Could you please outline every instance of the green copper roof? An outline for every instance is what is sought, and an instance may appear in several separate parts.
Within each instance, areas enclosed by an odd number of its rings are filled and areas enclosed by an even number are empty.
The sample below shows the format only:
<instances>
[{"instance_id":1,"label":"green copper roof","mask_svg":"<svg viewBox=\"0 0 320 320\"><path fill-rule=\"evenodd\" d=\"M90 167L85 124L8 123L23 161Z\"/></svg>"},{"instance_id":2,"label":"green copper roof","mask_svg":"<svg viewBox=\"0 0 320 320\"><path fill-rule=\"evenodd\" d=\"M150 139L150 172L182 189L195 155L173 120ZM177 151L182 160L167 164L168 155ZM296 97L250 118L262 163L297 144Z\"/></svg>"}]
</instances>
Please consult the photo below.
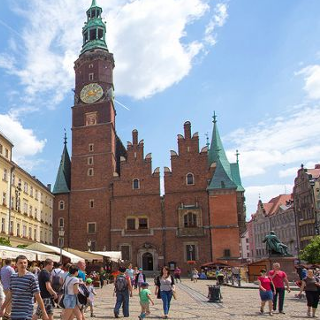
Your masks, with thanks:
<instances>
[{"instance_id":1,"label":"green copper roof","mask_svg":"<svg viewBox=\"0 0 320 320\"><path fill-rule=\"evenodd\" d=\"M216 162L216 168L212 179L207 189L207 190L226 189L237 189L237 185L234 183L225 170L223 165L219 158L218 158Z\"/></svg>"},{"instance_id":2,"label":"green copper roof","mask_svg":"<svg viewBox=\"0 0 320 320\"><path fill-rule=\"evenodd\" d=\"M213 128L211 144L209 149L208 156L208 163L211 167L212 163L216 163L216 169L208 189L213 188L213 189L222 188L232 188L236 187L238 191L244 191L241 181L238 159L239 153L236 153L237 158L237 162L230 164L227 158L219 133L217 125L217 118L214 112L213 121Z\"/></svg>"},{"instance_id":3,"label":"green copper roof","mask_svg":"<svg viewBox=\"0 0 320 320\"><path fill-rule=\"evenodd\" d=\"M231 163L230 166L232 175L232 179L237 186L237 191L241 191L244 192L245 190L242 185L240 173L239 167L239 163L238 162L236 163Z\"/></svg>"},{"instance_id":4,"label":"green copper roof","mask_svg":"<svg viewBox=\"0 0 320 320\"><path fill-rule=\"evenodd\" d=\"M108 50L106 42L106 26L101 17L102 12L102 8L97 5L95 0L93 0L91 6L87 11L87 21L84 26L82 30L83 38L83 44L81 54L87 51L95 49L103 49Z\"/></svg>"},{"instance_id":5,"label":"green copper roof","mask_svg":"<svg viewBox=\"0 0 320 320\"><path fill-rule=\"evenodd\" d=\"M217 125L216 115L214 112L213 121L213 125L214 123L213 129L211 143L208 155L208 157L209 167L212 163L217 162L218 158L219 159L225 170L227 174L231 177L231 172L230 165L225 152L224 148L222 144Z\"/></svg>"},{"instance_id":6,"label":"green copper roof","mask_svg":"<svg viewBox=\"0 0 320 320\"><path fill-rule=\"evenodd\" d=\"M71 178L71 163L66 144L66 137L65 140L64 147L56 179L53 190L53 194L68 193L70 192Z\"/></svg>"}]
</instances>

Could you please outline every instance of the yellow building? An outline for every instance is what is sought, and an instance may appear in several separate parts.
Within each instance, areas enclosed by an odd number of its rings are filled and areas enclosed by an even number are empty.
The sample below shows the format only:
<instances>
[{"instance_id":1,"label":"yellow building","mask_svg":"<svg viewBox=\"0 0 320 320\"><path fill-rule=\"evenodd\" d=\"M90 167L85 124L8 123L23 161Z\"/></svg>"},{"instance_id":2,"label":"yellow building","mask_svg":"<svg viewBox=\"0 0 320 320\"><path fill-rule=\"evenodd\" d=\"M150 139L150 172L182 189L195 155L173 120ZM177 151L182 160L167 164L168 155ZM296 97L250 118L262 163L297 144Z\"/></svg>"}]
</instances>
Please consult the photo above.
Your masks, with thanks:
<instances>
[{"instance_id":1,"label":"yellow building","mask_svg":"<svg viewBox=\"0 0 320 320\"><path fill-rule=\"evenodd\" d=\"M32 176L12 161L12 155L13 145L10 140L0 133L0 220L1 224L0 237L10 238L10 242L14 246L21 244L30 244L34 242L52 243L52 218L53 196L49 189L38 180Z\"/></svg>"}]
</instances>

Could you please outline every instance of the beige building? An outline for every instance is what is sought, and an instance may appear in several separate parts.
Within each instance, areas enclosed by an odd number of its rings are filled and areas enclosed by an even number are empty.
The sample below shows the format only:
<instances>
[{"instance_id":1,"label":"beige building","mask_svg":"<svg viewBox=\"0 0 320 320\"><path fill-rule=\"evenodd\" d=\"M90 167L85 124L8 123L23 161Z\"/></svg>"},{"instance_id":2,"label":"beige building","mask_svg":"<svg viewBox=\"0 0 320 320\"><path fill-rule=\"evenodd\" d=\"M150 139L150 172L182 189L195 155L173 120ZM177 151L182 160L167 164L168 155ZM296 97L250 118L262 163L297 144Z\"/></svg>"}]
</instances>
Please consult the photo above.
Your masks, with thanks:
<instances>
[{"instance_id":1,"label":"beige building","mask_svg":"<svg viewBox=\"0 0 320 320\"><path fill-rule=\"evenodd\" d=\"M12 155L13 145L10 140L0 133L0 220L1 224L0 231L0 237L9 238L12 245L16 246L20 244L29 244L36 241L51 244L52 242L52 209L54 197L48 188L12 161Z\"/></svg>"}]
</instances>

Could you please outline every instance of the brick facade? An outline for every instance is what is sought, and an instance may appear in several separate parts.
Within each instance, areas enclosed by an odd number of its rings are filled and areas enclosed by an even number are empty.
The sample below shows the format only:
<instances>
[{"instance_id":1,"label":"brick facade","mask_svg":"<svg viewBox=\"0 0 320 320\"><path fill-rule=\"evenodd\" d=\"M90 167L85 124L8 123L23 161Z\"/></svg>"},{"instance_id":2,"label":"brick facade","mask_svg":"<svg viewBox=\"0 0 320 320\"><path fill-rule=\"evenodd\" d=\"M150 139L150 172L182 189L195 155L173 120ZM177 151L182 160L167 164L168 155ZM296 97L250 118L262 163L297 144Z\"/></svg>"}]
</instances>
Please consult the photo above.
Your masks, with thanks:
<instances>
[{"instance_id":1,"label":"brick facade","mask_svg":"<svg viewBox=\"0 0 320 320\"><path fill-rule=\"evenodd\" d=\"M206 190L216 169L208 161L208 146L199 150L199 138L197 133L192 134L190 121L184 123L184 135L178 134L178 152L171 151L171 169L164 168L164 196L160 191L160 168L152 169L152 159L151 154L144 155L144 140L139 140L137 130L133 130L132 139L125 148L116 133L115 111L112 96L114 59L107 49L97 49L83 50L75 65L75 101L72 110L72 154L70 180L63 166L65 162L61 162L55 187L54 222L54 235L57 240L60 219L64 218L65 238L65 245L82 250L88 249L87 240L91 240L91 250L121 250L124 259L142 267L146 270L155 271L163 264L179 265L185 273L189 268L187 260L195 260L198 266L203 263L221 258L239 258L240 226L244 218L244 200L240 177L238 172L238 184L232 184L233 190L226 189L221 192ZM104 92L97 101L89 103L81 100L81 94L84 87L90 84L99 84ZM211 150L212 160L216 158L215 150L222 149L215 147L217 138L213 138ZM65 201L65 210L59 210L59 201ZM86 41L83 48L95 45ZM89 8L90 24L94 26ZM229 167L229 177L231 177L231 166L228 162ZM226 256L226 249L230 250L230 254ZM232 168L238 170L238 163ZM241 188L241 192L236 191L237 186ZM227 163L225 158L223 165ZM64 181L70 181L70 185Z\"/></svg>"}]
</instances>

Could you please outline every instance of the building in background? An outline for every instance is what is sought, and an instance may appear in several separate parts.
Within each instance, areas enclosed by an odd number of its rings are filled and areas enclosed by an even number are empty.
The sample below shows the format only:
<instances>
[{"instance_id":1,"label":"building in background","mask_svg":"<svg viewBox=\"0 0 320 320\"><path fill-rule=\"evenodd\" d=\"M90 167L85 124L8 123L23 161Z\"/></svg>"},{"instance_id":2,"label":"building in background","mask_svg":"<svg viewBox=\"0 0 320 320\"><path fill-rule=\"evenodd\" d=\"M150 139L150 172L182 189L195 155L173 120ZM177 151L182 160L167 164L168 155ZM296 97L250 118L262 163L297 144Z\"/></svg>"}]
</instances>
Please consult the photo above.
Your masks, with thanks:
<instances>
[{"instance_id":1,"label":"building in background","mask_svg":"<svg viewBox=\"0 0 320 320\"><path fill-rule=\"evenodd\" d=\"M253 261L259 260L268 256L266 249L266 245L263 241L266 235L271 231L275 231L276 234L281 242L288 246L290 254L294 255L297 253L297 249L295 216L292 198L292 195L283 194L271 199L269 202L265 203L259 200L256 213L252 216L251 225L248 232L252 232L251 238L253 239L251 246L250 244Z\"/></svg>"},{"instance_id":2,"label":"building in background","mask_svg":"<svg viewBox=\"0 0 320 320\"><path fill-rule=\"evenodd\" d=\"M0 203L1 237L9 238L12 246L28 244L36 241L51 244L52 242L53 196L49 189L38 180L32 176L12 161L13 144L4 135L0 133L0 172L1 176L0 183Z\"/></svg>"},{"instance_id":3,"label":"building in background","mask_svg":"<svg viewBox=\"0 0 320 320\"><path fill-rule=\"evenodd\" d=\"M240 234L244 232L245 220L244 189L241 184L238 155L236 163L229 163L218 132L216 116L213 121L213 130L211 144L200 149L198 132L192 133L190 121L184 122L184 134L178 134L178 151L171 150L171 168L164 168L164 196L160 195L160 168L152 169L152 157L150 153L144 155L144 140L139 140L137 130L133 130L131 140L125 148L116 132L116 114L113 97L113 77L114 59L106 44L106 27L101 17L102 9L93 0L91 6L87 11L87 21L83 29L83 46L79 57L75 62L75 97L72 109L72 159L70 157L65 143L57 176L53 191L55 195L54 208L54 238L57 246L59 229L65 229L65 246L83 250L121 250L123 259L141 267L147 271L157 271L160 265L168 264L172 267L179 265L185 273L190 267L187 261L195 261L198 266L206 262L217 260L228 260L239 261Z\"/></svg>"},{"instance_id":4,"label":"building in background","mask_svg":"<svg viewBox=\"0 0 320 320\"><path fill-rule=\"evenodd\" d=\"M319 185L320 173L320 164L316 164L314 169L308 169L301 165L301 167L298 171L294 183L293 192L294 206L296 214L298 239L298 249L303 250L313 237L320 234L320 189Z\"/></svg>"}]
</instances>

